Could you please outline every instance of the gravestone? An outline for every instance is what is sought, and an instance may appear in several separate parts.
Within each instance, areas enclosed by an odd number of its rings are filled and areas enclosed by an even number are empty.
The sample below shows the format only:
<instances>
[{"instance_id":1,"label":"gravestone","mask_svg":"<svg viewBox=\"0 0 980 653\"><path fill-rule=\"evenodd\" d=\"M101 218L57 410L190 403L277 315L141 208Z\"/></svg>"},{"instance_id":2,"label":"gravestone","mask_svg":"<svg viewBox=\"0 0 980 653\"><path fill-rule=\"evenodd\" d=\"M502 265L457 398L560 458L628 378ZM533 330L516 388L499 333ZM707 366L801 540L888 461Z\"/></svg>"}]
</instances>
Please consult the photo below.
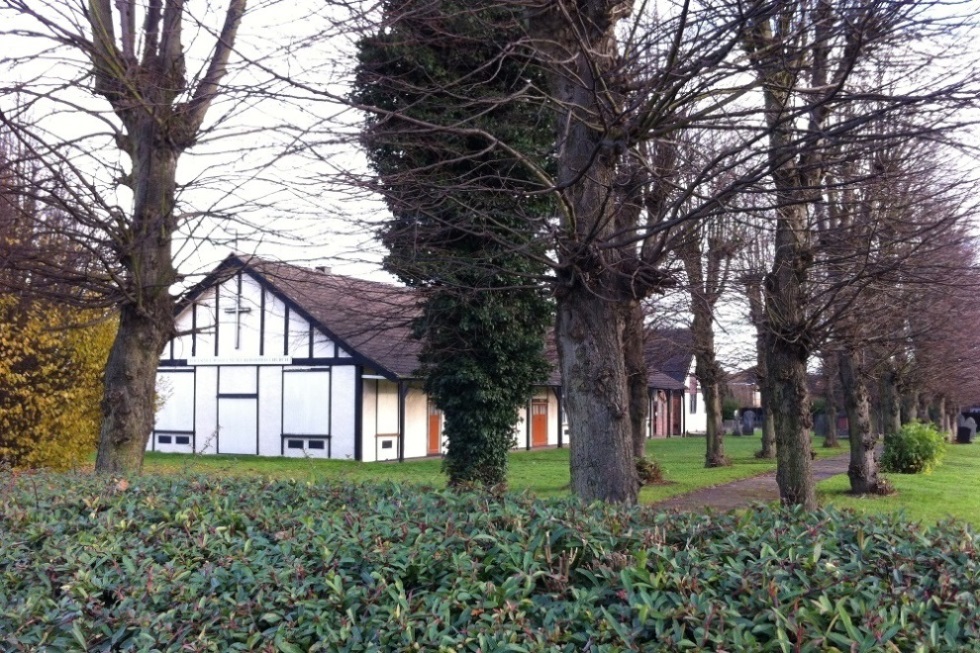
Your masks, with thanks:
<instances>
[{"instance_id":1,"label":"gravestone","mask_svg":"<svg viewBox=\"0 0 980 653\"><path fill-rule=\"evenodd\" d=\"M977 424L973 417L960 415L958 420L957 439L957 443L966 444L974 442L976 436Z\"/></svg>"},{"instance_id":2,"label":"gravestone","mask_svg":"<svg viewBox=\"0 0 980 653\"><path fill-rule=\"evenodd\" d=\"M741 418L742 428L742 433L745 435L752 435L755 429L756 417L755 411L751 409L747 409L742 412Z\"/></svg>"}]
</instances>

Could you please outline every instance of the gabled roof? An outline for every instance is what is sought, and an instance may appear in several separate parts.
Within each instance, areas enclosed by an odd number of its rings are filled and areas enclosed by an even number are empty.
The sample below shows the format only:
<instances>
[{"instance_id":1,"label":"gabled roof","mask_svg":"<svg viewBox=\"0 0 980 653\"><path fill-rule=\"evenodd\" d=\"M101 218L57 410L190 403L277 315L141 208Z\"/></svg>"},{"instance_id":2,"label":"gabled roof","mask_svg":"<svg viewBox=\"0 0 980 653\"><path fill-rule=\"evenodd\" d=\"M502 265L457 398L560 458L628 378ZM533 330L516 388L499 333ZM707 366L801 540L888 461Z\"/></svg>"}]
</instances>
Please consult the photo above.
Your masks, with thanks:
<instances>
[{"instance_id":1,"label":"gabled roof","mask_svg":"<svg viewBox=\"0 0 980 653\"><path fill-rule=\"evenodd\" d=\"M249 275L343 347L364 360L379 372L393 378L410 378L416 375L421 343L411 336L411 322L419 313L417 292L412 288L362 280L280 262L269 261L253 256L231 254L204 279L188 291L178 306L178 311L193 302L203 291L242 271ZM686 329L648 331L645 346L649 386L657 389L684 390L692 356L690 331ZM553 365L545 384L558 387L561 383L555 339L549 330L545 350L546 357Z\"/></svg>"},{"instance_id":2,"label":"gabled roof","mask_svg":"<svg viewBox=\"0 0 980 653\"><path fill-rule=\"evenodd\" d=\"M204 290L241 270L251 276L343 347L362 358L381 373L394 377L411 377L417 368L420 343L411 337L411 322L418 312L416 296L410 288L368 281L279 262L267 261L257 257L233 254L228 257L208 276L188 292L180 306L191 303Z\"/></svg>"},{"instance_id":3,"label":"gabled roof","mask_svg":"<svg viewBox=\"0 0 980 653\"><path fill-rule=\"evenodd\" d=\"M685 389L693 358L693 339L690 329L684 328L648 330L645 335L644 349L646 361L650 375L650 385L657 388L679 390Z\"/></svg>"}]
</instances>

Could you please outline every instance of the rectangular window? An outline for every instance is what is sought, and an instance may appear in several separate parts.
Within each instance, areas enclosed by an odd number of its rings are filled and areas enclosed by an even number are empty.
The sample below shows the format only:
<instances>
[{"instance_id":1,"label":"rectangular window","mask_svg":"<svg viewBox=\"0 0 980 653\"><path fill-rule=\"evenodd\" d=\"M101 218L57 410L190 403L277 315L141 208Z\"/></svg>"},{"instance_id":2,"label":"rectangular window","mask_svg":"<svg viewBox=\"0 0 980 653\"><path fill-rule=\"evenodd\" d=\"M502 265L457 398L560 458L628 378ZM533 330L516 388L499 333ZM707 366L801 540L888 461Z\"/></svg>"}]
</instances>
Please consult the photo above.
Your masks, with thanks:
<instances>
[{"instance_id":1,"label":"rectangular window","mask_svg":"<svg viewBox=\"0 0 980 653\"><path fill-rule=\"evenodd\" d=\"M175 443L179 445L186 445L190 444L190 436L177 436L175 439Z\"/></svg>"},{"instance_id":2,"label":"rectangular window","mask_svg":"<svg viewBox=\"0 0 980 653\"><path fill-rule=\"evenodd\" d=\"M389 440L383 440L381 444L381 448L384 449L389 449L393 448L393 441Z\"/></svg>"},{"instance_id":3,"label":"rectangular window","mask_svg":"<svg viewBox=\"0 0 980 653\"><path fill-rule=\"evenodd\" d=\"M292 439L287 441L287 448L292 449L304 449L304 440L294 440Z\"/></svg>"},{"instance_id":4,"label":"rectangular window","mask_svg":"<svg viewBox=\"0 0 980 653\"><path fill-rule=\"evenodd\" d=\"M308 440L308 449L312 449L321 450L325 449L325 444L323 440Z\"/></svg>"},{"instance_id":5,"label":"rectangular window","mask_svg":"<svg viewBox=\"0 0 980 653\"><path fill-rule=\"evenodd\" d=\"M158 435L157 440L158 444L171 444L172 440L172 437L168 435Z\"/></svg>"},{"instance_id":6,"label":"rectangular window","mask_svg":"<svg viewBox=\"0 0 980 653\"><path fill-rule=\"evenodd\" d=\"M690 413L696 413L698 409L697 406L697 396L696 392L692 392L690 396Z\"/></svg>"}]
</instances>

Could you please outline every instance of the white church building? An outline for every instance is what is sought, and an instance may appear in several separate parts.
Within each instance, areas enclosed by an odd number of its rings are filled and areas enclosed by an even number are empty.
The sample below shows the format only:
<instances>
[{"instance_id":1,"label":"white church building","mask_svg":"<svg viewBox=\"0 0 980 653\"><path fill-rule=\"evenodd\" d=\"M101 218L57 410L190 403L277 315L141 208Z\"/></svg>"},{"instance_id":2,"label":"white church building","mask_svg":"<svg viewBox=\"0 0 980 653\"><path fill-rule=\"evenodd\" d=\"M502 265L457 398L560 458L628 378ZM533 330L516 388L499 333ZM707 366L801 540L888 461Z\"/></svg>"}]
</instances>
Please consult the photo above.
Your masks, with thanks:
<instances>
[{"instance_id":1,"label":"white church building","mask_svg":"<svg viewBox=\"0 0 980 653\"><path fill-rule=\"evenodd\" d=\"M231 255L189 292L178 308L177 333L162 353L158 375L158 412L147 450L165 452L308 457L378 461L441 455L445 449L442 415L423 390L416 373L419 343L410 337L410 323L416 312L413 290L240 255ZM703 431L703 404L695 387L690 385L693 357L675 353L670 370L651 369L651 438ZM527 449L567 445L567 428L562 409L560 380L555 372L539 386L521 414L515 433L515 447Z\"/></svg>"}]
</instances>

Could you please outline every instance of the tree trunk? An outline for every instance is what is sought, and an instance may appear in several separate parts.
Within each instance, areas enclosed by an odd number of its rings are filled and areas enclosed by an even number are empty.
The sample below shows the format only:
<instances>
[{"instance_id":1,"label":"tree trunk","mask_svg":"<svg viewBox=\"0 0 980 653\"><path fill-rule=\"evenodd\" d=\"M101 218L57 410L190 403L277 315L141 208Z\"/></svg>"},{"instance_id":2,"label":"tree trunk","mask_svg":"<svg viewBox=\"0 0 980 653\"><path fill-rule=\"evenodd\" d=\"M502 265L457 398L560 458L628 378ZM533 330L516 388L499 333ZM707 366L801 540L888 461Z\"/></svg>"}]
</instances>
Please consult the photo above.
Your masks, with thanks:
<instances>
[{"instance_id":1,"label":"tree trunk","mask_svg":"<svg viewBox=\"0 0 980 653\"><path fill-rule=\"evenodd\" d=\"M580 285L558 298L556 329L565 402L570 427L571 487L574 494L585 501L601 500L608 502L635 503L638 488L637 472L633 453L633 436L628 411L629 402L622 351L622 312L619 307Z\"/></svg>"},{"instance_id":2,"label":"tree trunk","mask_svg":"<svg viewBox=\"0 0 980 653\"><path fill-rule=\"evenodd\" d=\"M788 505L800 505L809 510L817 508L812 469L811 419L807 382L807 351L802 347L780 339L773 333L769 339L767 354L771 388L770 406L774 421L777 467L777 482L782 503Z\"/></svg>"},{"instance_id":3,"label":"tree trunk","mask_svg":"<svg viewBox=\"0 0 980 653\"><path fill-rule=\"evenodd\" d=\"M937 430L942 433L946 433L946 428L945 417L946 413L945 398L944 396L936 396L934 406L935 416L933 420L933 423Z\"/></svg>"},{"instance_id":4,"label":"tree trunk","mask_svg":"<svg viewBox=\"0 0 980 653\"><path fill-rule=\"evenodd\" d=\"M103 417L95 468L96 472L109 474L136 473L141 470L146 445L154 424L156 374L160 355L166 343L174 334L174 304L169 288L177 281L172 261L172 239L176 226L173 205L176 189L175 177L179 152L159 142L161 128L154 116L146 116L130 125L128 130L133 170L134 208L132 231L126 234L129 246L122 261L126 271L128 294L120 306L120 323L107 363L102 408Z\"/></svg>"},{"instance_id":5,"label":"tree trunk","mask_svg":"<svg viewBox=\"0 0 980 653\"><path fill-rule=\"evenodd\" d=\"M731 463L725 455L724 448L720 381L721 371L715 357L710 311L695 310L692 325L692 331L695 353L695 372L703 394L707 414L705 467L709 468L730 465Z\"/></svg>"},{"instance_id":6,"label":"tree trunk","mask_svg":"<svg viewBox=\"0 0 980 653\"><path fill-rule=\"evenodd\" d=\"M610 141L602 125L605 116L617 114L619 98L615 88L609 88L610 74L617 64L616 23L629 13L617 2L608 0L586 3L553 3L532 15L530 24L541 66L547 71L551 97L563 108L557 122L555 165L563 212L556 244L558 259L556 337L570 432L571 488L581 500L635 503L638 489L623 344L624 330L624 303L642 298L644 289L632 287L618 270L624 251L605 247L616 231L618 205L612 200L620 159L617 143Z\"/></svg>"},{"instance_id":7,"label":"tree trunk","mask_svg":"<svg viewBox=\"0 0 980 653\"><path fill-rule=\"evenodd\" d=\"M645 457L646 453L649 394L644 346L643 312L639 302L633 301L624 306L624 362L628 379L629 399L629 412L631 426L634 458L638 460Z\"/></svg>"},{"instance_id":8,"label":"tree trunk","mask_svg":"<svg viewBox=\"0 0 980 653\"><path fill-rule=\"evenodd\" d=\"M914 422L919 419L918 406L918 390L910 388L901 394L901 423L906 424Z\"/></svg>"},{"instance_id":9,"label":"tree trunk","mask_svg":"<svg viewBox=\"0 0 980 653\"><path fill-rule=\"evenodd\" d=\"M756 330L757 380L759 386L761 407L763 411L762 440L761 450L756 456L766 459L771 459L776 457L774 416L771 407L768 367L766 351L766 335L768 331L766 320L761 280L757 277L748 279L746 286L746 293L749 301L750 311L750 318Z\"/></svg>"},{"instance_id":10,"label":"tree trunk","mask_svg":"<svg viewBox=\"0 0 980 653\"><path fill-rule=\"evenodd\" d=\"M901 428L901 407L900 396L897 384L897 376L894 370L888 369L881 377L880 384L883 421L882 430L886 438L897 434Z\"/></svg>"},{"instance_id":11,"label":"tree trunk","mask_svg":"<svg viewBox=\"0 0 980 653\"><path fill-rule=\"evenodd\" d=\"M839 354L840 375L849 425L850 460L848 471L852 494L874 494L881 492L876 454L877 436L871 429L870 410L870 399L866 384L861 376L860 363L857 352L847 349Z\"/></svg>"},{"instance_id":12,"label":"tree trunk","mask_svg":"<svg viewBox=\"0 0 980 653\"><path fill-rule=\"evenodd\" d=\"M713 305L716 294L709 289L718 285L719 280L710 278L712 272L719 274L710 263L707 276L702 261L701 240L699 232L694 231L683 246L680 253L690 286L692 319L692 337L695 360L695 374L701 387L707 412L705 467L709 468L731 465L724 452L721 395L721 370L715 355L713 324ZM708 257L715 255L711 250L710 239Z\"/></svg>"},{"instance_id":13,"label":"tree trunk","mask_svg":"<svg viewBox=\"0 0 980 653\"><path fill-rule=\"evenodd\" d=\"M805 291L810 255L806 207L798 205L780 207L775 236L775 254L771 270L765 281L769 332L767 336L767 370L770 381L772 410L774 414L777 460L777 479L781 501L788 505L799 505L811 510L817 507L812 468L811 416L807 377L809 351L806 335L806 306Z\"/></svg>"},{"instance_id":14,"label":"tree trunk","mask_svg":"<svg viewBox=\"0 0 980 653\"><path fill-rule=\"evenodd\" d=\"M837 423L836 380L838 373L837 352L830 352L825 355L824 359L826 388L825 399L826 404L825 414L827 422L827 431L824 442L824 448L835 448L839 447Z\"/></svg>"},{"instance_id":15,"label":"tree trunk","mask_svg":"<svg viewBox=\"0 0 980 653\"><path fill-rule=\"evenodd\" d=\"M141 314L136 306L129 304L122 308L117 334L108 359L105 375L105 387L102 404L103 418L96 462L96 472L114 474L136 473L141 470L146 446L154 424L155 408L156 374L160 353L173 332L172 304L168 295L167 306L158 306L153 317Z\"/></svg>"}]
</instances>

